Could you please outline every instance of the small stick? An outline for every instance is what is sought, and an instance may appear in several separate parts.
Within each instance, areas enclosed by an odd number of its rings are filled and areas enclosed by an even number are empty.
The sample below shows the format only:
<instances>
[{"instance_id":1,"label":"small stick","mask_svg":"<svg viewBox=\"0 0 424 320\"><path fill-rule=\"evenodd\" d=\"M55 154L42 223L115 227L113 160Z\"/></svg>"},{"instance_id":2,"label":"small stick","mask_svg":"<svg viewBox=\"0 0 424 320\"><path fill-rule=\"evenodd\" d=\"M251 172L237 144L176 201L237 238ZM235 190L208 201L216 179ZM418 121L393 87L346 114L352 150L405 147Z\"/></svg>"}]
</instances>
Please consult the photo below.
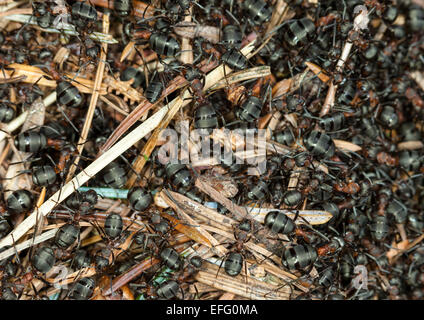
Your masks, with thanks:
<instances>
[{"instance_id":1,"label":"small stick","mask_svg":"<svg viewBox=\"0 0 424 320\"><path fill-rule=\"evenodd\" d=\"M265 77L271 74L270 66L260 66L248 69L247 69L234 73L230 75L225 79L221 80L209 88L212 91L221 89L226 87L229 85L247 80Z\"/></svg>"}]
</instances>

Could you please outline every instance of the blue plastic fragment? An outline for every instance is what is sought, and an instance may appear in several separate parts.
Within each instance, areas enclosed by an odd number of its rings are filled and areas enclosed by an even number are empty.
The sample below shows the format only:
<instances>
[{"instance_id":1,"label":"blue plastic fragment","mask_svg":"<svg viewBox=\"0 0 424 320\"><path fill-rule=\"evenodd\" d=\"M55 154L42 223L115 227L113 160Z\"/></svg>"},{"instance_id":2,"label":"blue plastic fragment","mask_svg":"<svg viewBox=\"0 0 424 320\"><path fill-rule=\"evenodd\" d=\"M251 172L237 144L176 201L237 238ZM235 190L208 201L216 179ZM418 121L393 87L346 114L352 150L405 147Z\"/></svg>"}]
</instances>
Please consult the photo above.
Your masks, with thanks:
<instances>
[{"instance_id":1,"label":"blue plastic fragment","mask_svg":"<svg viewBox=\"0 0 424 320\"><path fill-rule=\"evenodd\" d=\"M88 187L80 187L77 191L83 192L90 191L88 190L93 190L100 196L106 198L112 198L125 199L127 198L128 190L126 189L118 189L108 188Z\"/></svg>"}]
</instances>

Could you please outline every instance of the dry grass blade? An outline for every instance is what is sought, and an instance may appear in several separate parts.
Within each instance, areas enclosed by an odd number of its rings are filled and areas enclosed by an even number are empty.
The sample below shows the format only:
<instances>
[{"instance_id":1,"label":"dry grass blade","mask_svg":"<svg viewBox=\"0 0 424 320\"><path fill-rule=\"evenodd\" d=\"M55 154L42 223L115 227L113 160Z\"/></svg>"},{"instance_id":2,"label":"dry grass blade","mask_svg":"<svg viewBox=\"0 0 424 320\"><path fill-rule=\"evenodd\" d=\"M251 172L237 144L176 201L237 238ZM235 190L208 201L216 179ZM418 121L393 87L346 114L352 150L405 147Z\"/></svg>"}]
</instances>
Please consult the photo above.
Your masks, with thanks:
<instances>
[{"instance_id":1,"label":"dry grass blade","mask_svg":"<svg viewBox=\"0 0 424 320\"><path fill-rule=\"evenodd\" d=\"M24 81L26 78L25 74L20 76L0 79L0 84L9 84Z\"/></svg>"},{"instance_id":2,"label":"dry grass blade","mask_svg":"<svg viewBox=\"0 0 424 320\"><path fill-rule=\"evenodd\" d=\"M136 182L138 173L140 172L149 158L151 153L156 146L161 131L167 127L169 123L175 115L182 107L190 102L179 97L177 97L168 105L169 111L166 116L155 130L151 136L148 141L144 146L139 156L135 160L133 164L133 168L134 172L130 177L127 182L126 187L131 188L134 184ZM184 97L187 98L189 97L188 91L185 91Z\"/></svg>"},{"instance_id":3,"label":"dry grass blade","mask_svg":"<svg viewBox=\"0 0 424 320\"><path fill-rule=\"evenodd\" d=\"M103 85L107 86L108 93L113 92L115 92L124 96L124 101L128 100L132 102L139 102L144 100L144 98L142 94L131 86L131 80L129 81L121 81L114 78L110 76L105 76L103 80Z\"/></svg>"},{"instance_id":4,"label":"dry grass blade","mask_svg":"<svg viewBox=\"0 0 424 320\"><path fill-rule=\"evenodd\" d=\"M258 78L265 77L271 74L271 70L269 66L260 66L252 68L233 73L225 79L222 80L211 86L210 90L218 90L226 87L229 85L248 80Z\"/></svg>"},{"instance_id":5,"label":"dry grass blade","mask_svg":"<svg viewBox=\"0 0 424 320\"><path fill-rule=\"evenodd\" d=\"M102 96L98 97L110 107L114 110L126 116L130 115L129 114L128 112L122 109L116 105L104 96Z\"/></svg>"},{"instance_id":6,"label":"dry grass blade","mask_svg":"<svg viewBox=\"0 0 424 320\"><path fill-rule=\"evenodd\" d=\"M72 178L75 172L79 162L81 153L84 149L93 118L95 110L99 96L99 91L98 91L102 84L107 54L108 44L103 42L101 46L101 51L98 65L93 89L89 106L86 116L83 128L77 145L77 149L79 156L76 157L70 168L67 176L66 181L67 183ZM109 15L104 13L103 18L103 33L108 34L109 30Z\"/></svg>"},{"instance_id":7,"label":"dry grass blade","mask_svg":"<svg viewBox=\"0 0 424 320\"><path fill-rule=\"evenodd\" d=\"M20 8L22 9L17 9L9 10L4 12L0 12L0 18L7 16L18 14L28 15L32 14L32 9L30 8Z\"/></svg>"},{"instance_id":8,"label":"dry grass blade","mask_svg":"<svg viewBox=\"0 0 424 320\"><path fill-rule=\"evenodd\" d=\"M21 243L15 245L15 246L0 253L0 260L6 259L11 256L15 255L16 252L20 252L28 248L38 244L42 243L51 239L54 237L58 229L57 228L55 229L49 230L36 237L33 240L32 238Z\"/></svg>"},{"instance_id":9,"label":"dry grass blade","mask_svg":"<svg viewBox=\"0 0 424 320\"><path fill-rule=\"evenodd\" d=\"M134 52L135 52L135 42L133 41L129 41L127 45L125 47L121 54L120 61L121 62L122 62L127 58Z\"/></svg>"},{"instance_id":10,"label":"dry grass blade","mask_svg":"<svg viewBox=\"0 0 424 320\"><path fill-rule=\"evenodd\" d=\"M147 258L147 259L136 265L129 270L124 273L113 280L111 288L107 289L104 293L104 295L109 295L113 292L119 289L119 288L140 275L142 273L160 262L161 261L155 258Z\"/></svg>"}]
</instances>

